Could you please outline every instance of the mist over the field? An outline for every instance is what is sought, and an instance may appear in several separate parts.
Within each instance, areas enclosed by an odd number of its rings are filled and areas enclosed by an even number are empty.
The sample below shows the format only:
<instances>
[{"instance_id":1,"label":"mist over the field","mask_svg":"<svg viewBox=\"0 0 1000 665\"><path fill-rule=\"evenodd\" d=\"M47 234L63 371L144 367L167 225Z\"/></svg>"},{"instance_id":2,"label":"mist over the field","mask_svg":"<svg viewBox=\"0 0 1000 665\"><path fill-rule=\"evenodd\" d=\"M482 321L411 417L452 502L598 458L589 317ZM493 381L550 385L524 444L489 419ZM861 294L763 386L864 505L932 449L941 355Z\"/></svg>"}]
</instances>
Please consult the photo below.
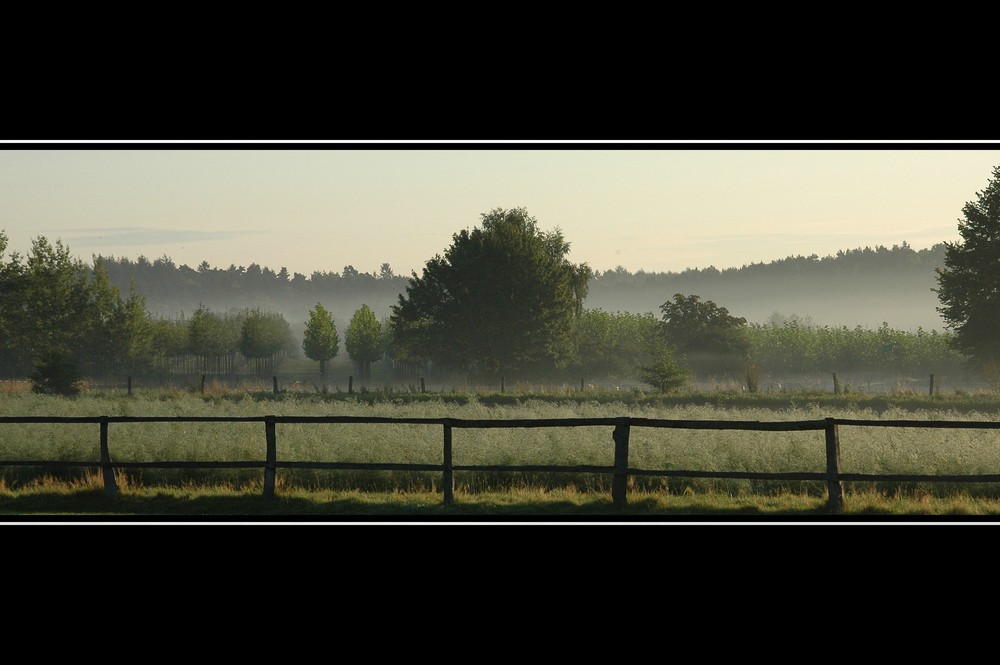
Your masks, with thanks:
<instances>
[{"instance_id":1,"label":"mist over the field","mask_svg":"<svg viewBox=\"0 0 1000 665\"><path fill-rule=\"evenodd\" d=\"M827 361L813 353L813 365L807 371L771 354L760 366L760 389L768 390L801 387L833 390L833 373L837 371L843 388L876 392L897 389L927 390L930 372L938 375L938 389L982 386L982 379L969 373L938 337L923 339L934 347L906 351L908 358L886 338L888 331L916 336L945 334L944 323L937 310L936 269L943 266L944 244L916 251L904 242L890 248L879 246L840 251L834 256L795 256L776 261L720 270L713 267L662 273L617 269L593 272L584 304L585 311L649 316L659 320L661 306L677 294L700 296L702 301L712 301L753 326L779 327L790 323L828 336L867 336L870 349L863 354L843 350L860 342L826 342L841 345L840 355ZM410 282L408 277L395 274L388 264L367 273L346 265L342 271L314 272L311 276L254 264L216 268L204 263L195 270L164 257L153 261L108 258L106 263L112 282L126 290L132 281L146 297L149 311L159 317L189 317L200 305L221 313L253 307L282 314L300 342L310 310L319 302L329 311L342 335L354 312L366 304L380 321L387 318ZM692 384L701 388L746 387L747 377L732 373L692 377ZM622 366L599 380L623 388L641 387L634 366ZM438 372L428 375L436 390L469 387L469 379ZM346 385L351 366L343 353L329 364L334 380ZM594 376L551 376L539 383L577 385L597 380ZM376 363L372 383L398 381ZM512 387L521 379L510 377Z\"/></svg>"},{"instance_id":2,"label":"mist over the field","mask_svg":"<svg viewBox=\"0 0 1000 665\"><path fill-rule=\"evenodd\" d=\"M752 323L768 323L774 315L804 319L820 326L877 328L884 323L899 330L944 330L944 323L937 311L936 269L943 266L944 244L916 251L905 243L889 248L881 246L844 250L833 256L796 256L764 264L750 264L737 268L692 268L677 272L631 272L624 269L594 270L584 307L612 312L654 313L675 294L696 295L716 303ZM107 267L112 282L127 292L131 280L147 299L148 309L154 314L167 317L191 312L201 304L222 313L234 308L258 307L283 314L294 328L306 320L308 310L319 301L333 313L336 321L345 323L362 304L367 304L379 318L386 317L408 284L408 276L395 274L389 264L367 273L346 265L342 271L315 272L309 276L251 263L224 269L203 264L197 270L164 257L153 261L108 258Z\"/></svg>"}]
</instances>

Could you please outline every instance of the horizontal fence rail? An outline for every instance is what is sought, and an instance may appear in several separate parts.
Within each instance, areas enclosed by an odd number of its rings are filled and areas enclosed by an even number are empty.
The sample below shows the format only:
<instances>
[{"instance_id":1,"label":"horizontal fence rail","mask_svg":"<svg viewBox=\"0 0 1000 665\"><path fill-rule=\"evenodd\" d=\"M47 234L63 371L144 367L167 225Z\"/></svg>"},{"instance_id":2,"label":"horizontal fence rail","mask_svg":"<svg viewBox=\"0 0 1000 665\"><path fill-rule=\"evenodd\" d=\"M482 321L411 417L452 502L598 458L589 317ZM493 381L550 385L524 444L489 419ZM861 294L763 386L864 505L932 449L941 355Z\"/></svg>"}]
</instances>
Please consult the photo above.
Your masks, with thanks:
<instances>
[{"instance_id":1,"label":"horizontal fence rail","mask_svg":"<svg viewBox=\"0 0 1000 665\"><path fill-rule=\"evenodd\" d=\"M262 469L264 476L264 497L274 497L276 469L304 469L441 472L444 503L454 501L454 472L464 471L604 473L612 475L612 498L616 505L627 505L628 478L633 476L794 481L826 481L829 511L836 512L843 510L843 482L850 481L948 482L1000 482L1000 474L867 474L842 472L840 463L839 426L960 429L1000 429L999 421L824 419L795 421L689 420L637 418L633 417L522 419L480 419L344 416L293 416L224 416L0 416L0 424L98 424L100 433L100 459L95 461L35 460L0 460L0 466L24 466L62 468L101 468L107 496L118 496L115 469ZM819 472L778 472L714 471L630 468L628 463L630 430L634 427L665 429L769 431L776 432L823 431L826 450L826 470ZM293 461L277 461L277 424L407 424L443 427L442 464ZM543 428L549 427L613 427L611 438L614 445L614 463L610 465L467 465L453 464L452 429ZM111 423L264 423L265 457L264 461L160 461L134 462L114 461L109 452L108 433Z\"/></svg>"}]
</instances>

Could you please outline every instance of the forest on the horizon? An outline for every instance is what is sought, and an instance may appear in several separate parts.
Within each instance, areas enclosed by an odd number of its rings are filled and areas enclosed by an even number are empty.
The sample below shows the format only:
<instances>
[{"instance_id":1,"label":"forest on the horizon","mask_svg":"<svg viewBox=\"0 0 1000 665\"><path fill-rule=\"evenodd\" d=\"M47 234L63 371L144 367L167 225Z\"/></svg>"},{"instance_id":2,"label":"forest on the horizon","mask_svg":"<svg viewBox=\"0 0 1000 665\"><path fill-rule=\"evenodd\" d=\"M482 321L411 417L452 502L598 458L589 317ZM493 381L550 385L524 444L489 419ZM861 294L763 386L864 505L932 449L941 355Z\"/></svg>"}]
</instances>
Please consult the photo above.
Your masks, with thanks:
<instances>
[{"instance_id":1,"label":"forest on the horizon","mask_svg":"<svg viewBox=\"0 0 1000 665\"><path fill-rule=\"evenodd\" d=\"M797 317L820 325L876 328L884 322L899 330L943 330L944 324L937 311L936 270L944 265L945 243L916 251L905 242L888 248L882 245L838 251L834 256L799 255L773 261L747 264L739 268L692 268L677 272L629 271L623 268L593 272L584 306L609 312L654 313L676 293L697 294L754 323L765 323L774 318ZM379 318L385 317L409 284L409 276L397 275L389 264L383 262L378 271L362 272L349 265L338 271L315 271L308 275L251 263L245 266L214 267L204 261L196 268L177 264L166 254L158 259L101 257L112 284L127 293L131 283L146 298L147 308L154 316L169 317L192 314L200 305L221 312L250 307L282 313L298 333L317 301L331 311L336 321L345 323L362 304L367 304Z\"/></svg>"}]
</instances>

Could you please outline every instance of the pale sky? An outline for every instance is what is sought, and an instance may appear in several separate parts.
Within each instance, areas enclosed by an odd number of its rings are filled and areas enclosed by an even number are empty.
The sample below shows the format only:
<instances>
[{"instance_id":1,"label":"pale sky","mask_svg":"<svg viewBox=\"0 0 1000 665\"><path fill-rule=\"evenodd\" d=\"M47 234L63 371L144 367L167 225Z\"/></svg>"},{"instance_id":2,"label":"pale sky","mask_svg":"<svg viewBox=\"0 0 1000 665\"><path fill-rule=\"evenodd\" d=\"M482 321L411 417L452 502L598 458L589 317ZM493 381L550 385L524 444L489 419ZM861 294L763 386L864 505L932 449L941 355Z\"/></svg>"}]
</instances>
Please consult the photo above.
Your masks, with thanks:
<instances>
[{"instance_id":1,"label":"pale sky","mask_svg":"<svg viewBox=\"0 0 1000 665\"><path fill-rule=\"evenodd\" d=\"M559 227L571 245L570 259L603 271L616 267L657 272L714 266L720 269L803 254L829 255L843 249L908 242L915 250L957 238L962 206L986 186L1000 160L1000 143L943 149L928 143L901 144L903 148L843 149L834 144L790 144L774 150L750 142L727 150L678 143L596 149L592 144L516 149L502 145L472 149L453 144L412 144L405 149L372 149L350 144L326 144L298 150L296 144L235 144L207 149L180 149L175 143L149 149L122 149L121 144L79 144L66 149L47 149L0 143L0 228L10 237L9 251L28 252L32 238L60 239L88 264L93 255L154 259L164 255L195 268L203 261L220 268L253 263L290 272L339 271L349 264L362 272L374 272L387 261L397 274L408 275L451 244L453 233L479 225L480 214L495 208L525 207L546 231Z\"/></svg>"}]
</instances>

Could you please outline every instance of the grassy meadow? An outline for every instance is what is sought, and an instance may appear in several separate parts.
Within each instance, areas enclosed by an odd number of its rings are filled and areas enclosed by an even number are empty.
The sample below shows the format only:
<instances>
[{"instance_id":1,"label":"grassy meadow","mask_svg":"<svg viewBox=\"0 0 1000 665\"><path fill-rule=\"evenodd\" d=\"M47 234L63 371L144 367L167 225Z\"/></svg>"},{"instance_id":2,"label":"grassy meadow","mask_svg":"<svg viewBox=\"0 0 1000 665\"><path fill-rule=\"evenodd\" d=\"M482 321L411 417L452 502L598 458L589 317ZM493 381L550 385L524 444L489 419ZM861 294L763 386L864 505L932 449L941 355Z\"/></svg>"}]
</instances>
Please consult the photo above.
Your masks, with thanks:
<instances>
[{"instance_id":1,"label":"grassy meadow","mask_svg":"<svg viewBox=\"0 0 1000 665\"><path fill-rule=\"evenodd\" d=\"M260 469L148 469L117 472L122 495L113 501L104 497L99 471L55 468L0 466L0 515L87 512L104 514L357 515L643 515L708 514L810 515L823 513L827 487L819 482L631 477L628 508L611 505L611 476L602 474L456 471L456 505L441 506L439 472L278 469L276 501L263 501ZM922 398L913 395L879 396L876 401L829 395L697 395L657 397L637 393L556 395L512 394L335 394L222 391L205 394L149 390L127 396L120 392L89 392L71 399L14 391L0 394L0 416L198 416L329 415L485 419L632 417L704 420L806 420L834 417L863 419L1000 420L1000 397L985 394ZM629 467L702 471L815 472L825 469L824 433L671 430L632 427ZM840 426L843 473L979 474L1000 473L1000 432L992 430L952 430ZM440 464L442 459L442 431L439 425L369 424L278 424L277 460ZM265 452L263 424L256 423L112 423L109 428L109 447L113 461L263 461ZM455 465L612 465L614 450L610 427L453 430ZM1000 514L1000 486L962 483L845 483L849 514ZM97 425L0 423L0 460L99 460Z\"/></svg>"}]
</instances>

